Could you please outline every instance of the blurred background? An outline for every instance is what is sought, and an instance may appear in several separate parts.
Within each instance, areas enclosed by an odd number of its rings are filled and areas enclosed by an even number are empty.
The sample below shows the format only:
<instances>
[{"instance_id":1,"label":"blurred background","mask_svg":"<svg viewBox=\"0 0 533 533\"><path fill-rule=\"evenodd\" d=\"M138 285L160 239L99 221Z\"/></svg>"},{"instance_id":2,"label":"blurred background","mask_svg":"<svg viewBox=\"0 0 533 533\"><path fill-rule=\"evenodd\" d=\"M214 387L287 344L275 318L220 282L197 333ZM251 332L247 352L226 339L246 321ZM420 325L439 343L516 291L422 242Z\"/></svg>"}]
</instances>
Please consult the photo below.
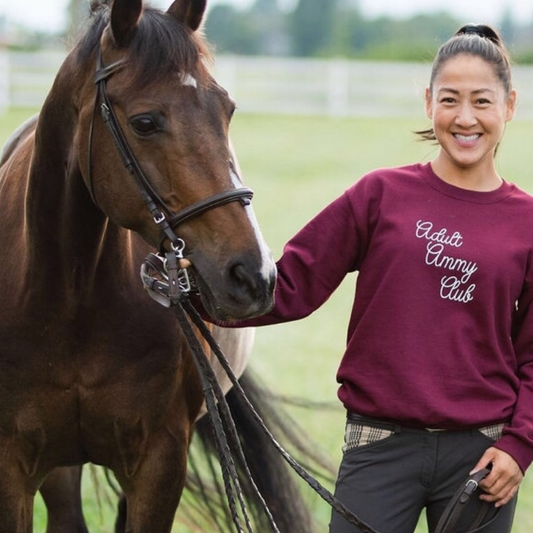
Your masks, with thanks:
<instances>
[{"instance_id":1,"label":"blurred background","mask_svg":"<svg viewBox=\"0 0 533 533\"><path fill-rule=\"evenodd\" d=\"M458 23L471 22L488 22L498 25L514 52L519 62L533 61L533 4L528 0L492 0L468 2L461 0L404 0L400 2L392 0L212 0L209 4L209 15L206 27L207 35L221 53L252 55L312 57L337 57L404 60L423 60L430 57L437 42L448 36ZM0 5L0 40L7 46L26 48L55 45L69 35L75 35L89 12L89 0L27 0L19 4L10 0L1 0ZM154 0L154 5L167 5L161 0Z\"/></svg>"},{"instance_id":2,"label":"blurred background","mask_svg":"<svg viewBox=\"0 0 533 533\"><path fill-rule=\"evenodd\" d=\"M412 132L429 126L424 114L423 97L434 55L439 45L466 22L489 22L502 32L515 63L514 80L520 98L516 119L509 124L496 162L501 175L533 194L533 2L529 0L210 0L204 30L214 50L214 75L238 103L231 131L246 184L255 190L254 207L268 243L278 258L285 243L304 223L363 174L378 167L430 161L438 149L430 144L418 142ZM289 413L336 465L340 458L345 414L336 396L335 372L345 344L347 324L354 292L355 276L350 275L323 308L300 322L258 329L251 366L274 392L308 401L308 408L293 407ZM18 124L38 111L69 48L85 26L90 6L85 0L0 0L0 148ZM115 498L101 506L88 475L84 491L84 505L91 532L112 533ZM513 533L531 533L533 526L533 476L529 474L524 482ZM330 508L306 491L322 531L327 531ZM36 531L44 531L46 518L42 502L36 499ZM177 513L176 531L191 533ZM428 533L423 518L416 533ZM166 8L170 2L156 1L154 6Z\"/></svg>"},{"instance_id":3,"label":"blurred background","mask_svg":"<svg viewBox=\"0 0 533 533\"><path fill-rule=\"evenodd\" d=\"M516 80L521 93L521 118L533 116L533 110L528 93L533 87L529 64L533 63L533 4L530 0L469 2L461 0L302 0L212 0L209 6L204 30L216 53L215 71L219 82L227 88L236 100L241 111L348 116L405 115L421 114L420 97L426 84L429 64L438 46L465 22L487 22L498 27L505 39L517 64ZM84 27L90 8L89 0L25 0L19 4L10 0L0 0L0 108L40 105L64 55ZM166 7L162 0L155 0L154 6Z\"/></svg>"}]
</instances>

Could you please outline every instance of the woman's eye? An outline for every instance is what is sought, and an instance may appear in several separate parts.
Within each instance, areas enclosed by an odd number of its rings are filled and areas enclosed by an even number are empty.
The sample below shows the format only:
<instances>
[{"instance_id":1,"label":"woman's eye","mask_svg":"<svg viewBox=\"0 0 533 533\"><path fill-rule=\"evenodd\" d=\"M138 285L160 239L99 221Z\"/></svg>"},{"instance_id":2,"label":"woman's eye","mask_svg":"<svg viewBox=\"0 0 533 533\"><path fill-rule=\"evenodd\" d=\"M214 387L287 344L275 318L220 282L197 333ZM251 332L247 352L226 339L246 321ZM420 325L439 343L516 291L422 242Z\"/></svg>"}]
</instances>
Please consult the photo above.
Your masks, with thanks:
<instances>
[{"instance_id":1,"label":"woman's eye","mask_svg":"<svg viewBox=\"0 0 533 533\"><path fill-rule=\"evenodd\" d=\"M131 118L129 122L132 128L138 135L143 136L149 136L155 133L160 130L159 124L157 122L151 115L140 115Z\"/></svg>"}]
</instances>

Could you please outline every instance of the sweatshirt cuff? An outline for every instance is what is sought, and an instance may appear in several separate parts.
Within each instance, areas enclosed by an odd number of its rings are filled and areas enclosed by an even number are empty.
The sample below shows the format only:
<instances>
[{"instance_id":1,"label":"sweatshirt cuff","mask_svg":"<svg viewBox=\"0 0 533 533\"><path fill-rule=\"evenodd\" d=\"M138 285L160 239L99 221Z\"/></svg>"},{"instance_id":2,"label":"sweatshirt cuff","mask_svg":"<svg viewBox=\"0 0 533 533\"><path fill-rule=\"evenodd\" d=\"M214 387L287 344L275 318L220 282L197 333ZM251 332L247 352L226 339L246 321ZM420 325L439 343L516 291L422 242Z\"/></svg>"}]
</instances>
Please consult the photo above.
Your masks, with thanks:
<instances>
[{"instance_id":1,"label":"sweatshirt cuff","mask_svg":"<svg viewBox=\"0 0 533 533\"><path fill-rule=\"evenodd\" d=\"M504 436L493 445L494 447L507 453L516 461L524 474L533 460L533 446L529 442L527 443L513 435L504 435Z\"/></svg>"}]
</instances>

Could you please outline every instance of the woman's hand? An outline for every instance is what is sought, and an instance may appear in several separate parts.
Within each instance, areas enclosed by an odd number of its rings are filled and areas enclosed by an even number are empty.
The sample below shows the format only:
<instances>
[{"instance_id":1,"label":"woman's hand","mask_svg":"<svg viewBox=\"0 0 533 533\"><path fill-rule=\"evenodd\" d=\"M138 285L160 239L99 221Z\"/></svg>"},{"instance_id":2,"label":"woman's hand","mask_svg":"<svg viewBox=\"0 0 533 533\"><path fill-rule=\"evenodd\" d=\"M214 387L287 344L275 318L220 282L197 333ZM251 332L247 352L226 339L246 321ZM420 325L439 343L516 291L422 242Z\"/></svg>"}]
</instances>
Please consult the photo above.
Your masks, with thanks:
<instances>
[{"instance_id":1,"label":"woman's hand","mask_svg":"<svg viewBox=\"0 0 533 533\"><path fill-rule=\"evenodd\" d=\"M504 451L491 447L484 454L478 463L472 471L471 474L481 469L492 465L491 473L480 482L480 487L486 492L480 496L481 500L494 503L497 508L506 505L517 493L523 478L523 474L520 468L514 459Z\"/></svg>"}]
</instances>

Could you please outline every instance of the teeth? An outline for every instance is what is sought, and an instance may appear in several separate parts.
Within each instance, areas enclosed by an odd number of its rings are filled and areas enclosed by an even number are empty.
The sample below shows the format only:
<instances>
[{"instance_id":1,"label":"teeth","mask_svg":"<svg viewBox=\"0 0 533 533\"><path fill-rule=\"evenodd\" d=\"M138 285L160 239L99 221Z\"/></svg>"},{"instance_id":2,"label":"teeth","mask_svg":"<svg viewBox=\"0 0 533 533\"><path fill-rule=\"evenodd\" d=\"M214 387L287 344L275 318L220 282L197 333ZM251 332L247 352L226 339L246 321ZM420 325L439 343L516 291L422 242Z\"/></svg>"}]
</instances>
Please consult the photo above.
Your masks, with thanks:
<instances>
[{"instance_id":1,"label":"teeth","mask_svg":"<svg viewBox=\"0 0 533 533\"><path fill-rule=\"evenodd\" d=\"M457 134L455 134L455 137L459 140L467 142L473 141L477 139L481 135L477 134L473 134L468 136Z\"/></svg>"}]
</instances>

